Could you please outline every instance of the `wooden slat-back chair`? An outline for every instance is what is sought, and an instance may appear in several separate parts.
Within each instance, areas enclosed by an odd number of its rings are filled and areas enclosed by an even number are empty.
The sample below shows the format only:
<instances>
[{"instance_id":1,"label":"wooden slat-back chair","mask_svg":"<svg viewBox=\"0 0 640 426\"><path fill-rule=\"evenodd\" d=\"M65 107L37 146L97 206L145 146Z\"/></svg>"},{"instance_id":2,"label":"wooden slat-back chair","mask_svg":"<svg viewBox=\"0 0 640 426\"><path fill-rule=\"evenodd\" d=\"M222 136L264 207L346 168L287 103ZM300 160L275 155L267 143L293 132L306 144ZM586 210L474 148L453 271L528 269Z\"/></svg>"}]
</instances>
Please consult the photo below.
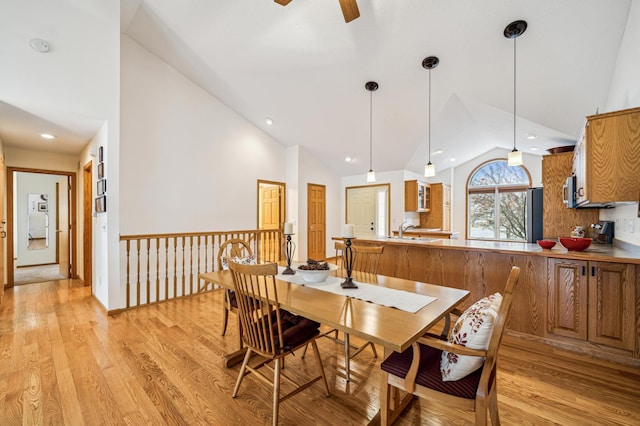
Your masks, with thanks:
<instances>
[{"instance_id":1,"label":"wooden slat-back chair","mask_svg":"<svg viewBox=\"0 0 640 426\"><path fill-rule=\"evenodd\" d=\"M292 314L279 308L275 277L278 271L276 263L245 265L229 262L233 277L239 316L243 331L242 338L247 348L247 351L236 382L232 397L236 397L244 376L253 372L256 377L273 387L273 425L278 424L279 403L305 389L320 379L324 382L326 396L330 395L328 386L316 340L319 335L320 324L303 317ZM312 344L320 374L302 385L298 384L281 372L285 356L297 349L308 344ZM294 385L296 389L280 397L280 383L282 377ZM259 369L267 366L270 361L274 361L273 380L264 375ZM253 352L263 358L257 365L250 366L249 361Z\"/></svg>"},{"instance_id":2,"label":"wooden slat-back chair","mask_svg":"<svg viewBox=\"0 0 640 426\"><path fill-rule=\"evenodd\" d=\"M237 257L242 258L253 254L251 249L249 243L242 239L232 238L222 243L219 249L217 258L219 271L225 269L223 259L231 259ZM237 312L237 304L234 292L228 289L224 289L223 316L222 337L226 334L229 312ZM242 333L240 322L238 319L238 334L240 346L241 348L243 344L241 335Z\"/></svg>"},{"instance_id":3,"label":"wooden slat-back chair","mask_svg":"<svg viewBox=\"0 0 640 426\"><path fill-rule=\"evenodd\" d=\"M475 425L483 425L487 424L487 411L493 425L500 425L498 412L496 379L497 373L497 356L512 301L514 289L519 277L520 268L513 266L507 280L499 309L491 333L487 350L474 349L442 340L441 336L427 334L402 353L393 352L382 364L383 374L383 388L381 394L381 425L392 424L412 398L405 398L401 403L398 395L398 389L448 407L462 409L475 412ZM440 372L441 354L444 351L455 354L485 357L484 365L476 371L456 381L443 381ZM395 406L391 408L391 401Z\"/></svg>"}]
</instances>

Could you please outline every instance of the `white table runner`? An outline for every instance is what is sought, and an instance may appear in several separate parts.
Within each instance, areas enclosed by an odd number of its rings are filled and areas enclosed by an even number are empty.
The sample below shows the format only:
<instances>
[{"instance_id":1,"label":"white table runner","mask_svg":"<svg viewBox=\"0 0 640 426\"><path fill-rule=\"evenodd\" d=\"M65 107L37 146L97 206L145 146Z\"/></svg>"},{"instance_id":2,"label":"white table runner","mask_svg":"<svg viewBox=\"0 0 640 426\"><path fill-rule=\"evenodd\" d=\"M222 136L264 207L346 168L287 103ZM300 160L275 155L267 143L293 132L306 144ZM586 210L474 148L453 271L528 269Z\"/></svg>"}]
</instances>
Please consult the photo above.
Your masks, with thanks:
<instances>
[{"instance_id":1,"label":"white table runner","mask_svg":"<svg viewBox=\"0 0 640 426\"><path fill-rule=\"evenodd\" d=\"M283 268L279 266L279 272L277 279L295 284L302 285L337 294L365 301L384 306L395 308L412 313L416 313L425 306L436 300L436 298L411 292L354 281L358 287L357 289L343 289L340 284L345 280L341 277L329 276L326 281L318 283L308 283L299 275L282 275Z\"/></svg>"}]
</instances>

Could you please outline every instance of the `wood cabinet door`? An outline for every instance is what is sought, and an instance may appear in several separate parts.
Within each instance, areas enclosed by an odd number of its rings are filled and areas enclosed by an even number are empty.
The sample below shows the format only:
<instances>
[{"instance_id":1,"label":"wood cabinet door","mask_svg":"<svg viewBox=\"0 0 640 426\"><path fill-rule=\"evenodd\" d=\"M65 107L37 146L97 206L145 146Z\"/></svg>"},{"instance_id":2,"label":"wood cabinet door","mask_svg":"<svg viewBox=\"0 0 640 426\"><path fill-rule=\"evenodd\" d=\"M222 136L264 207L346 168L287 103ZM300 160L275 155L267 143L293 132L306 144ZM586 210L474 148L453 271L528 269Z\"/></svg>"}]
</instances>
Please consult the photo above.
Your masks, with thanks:
<instances>
[{"instance_id":1,"label":"wood cabinet door","mask_svg":"<svg viewBox=\"0 0 640 426\"><path fill-rule=\"evenodd\" d=\"M545 238L556 238L562 236L568 236L573 226L578 225L587 225L593 223L597 223L599 219L599 209L576 209L568 208L563 204L562 188L567 178L572 173L573 157L573 153L568 152L549 155L544 155L542 163L542 180L544 189L543 196L543 203L544 207L543 218L543 234Z\"/></svg>"},{"instance_id":2,"label":"wood cabinet door","mask_svg":"<svg viewBox=\"0 0 640 426\"><path fill-rule=\"evenodd\" d=\"M622 349L633 350L635 342L634 330L635 326L634 321L635 317L634 308L635 295L632 265L603 262L589 262L589 290L588 337L590 341Z\"/></svg>"},{"instance_id":3,"label":"wood cabinet door","mask_svg":"<svg viewBox=\"0 0 640 426\"><path fill-rule=\"evenodd\" d=\"M584 183L586 197L590 202L637 201L640 190L640 164L637 160L640 156L640 108L612 112L588 117L588 125L586 133L586 179Z\"/></svg>"},{"instance_id":4,"label":"wood cabinet door","mask_svg":"<svg viewBox=\"0 0 640 426\"><path fill-rule=\"evenodd\" d=\"M558 259L549 259L548 268L549 277L548 284L548 303L547 307L548 319L547 333L586 340L588 336L587 330L588 286L587 261L573 261Z\"/></svg>"}]
</instances>

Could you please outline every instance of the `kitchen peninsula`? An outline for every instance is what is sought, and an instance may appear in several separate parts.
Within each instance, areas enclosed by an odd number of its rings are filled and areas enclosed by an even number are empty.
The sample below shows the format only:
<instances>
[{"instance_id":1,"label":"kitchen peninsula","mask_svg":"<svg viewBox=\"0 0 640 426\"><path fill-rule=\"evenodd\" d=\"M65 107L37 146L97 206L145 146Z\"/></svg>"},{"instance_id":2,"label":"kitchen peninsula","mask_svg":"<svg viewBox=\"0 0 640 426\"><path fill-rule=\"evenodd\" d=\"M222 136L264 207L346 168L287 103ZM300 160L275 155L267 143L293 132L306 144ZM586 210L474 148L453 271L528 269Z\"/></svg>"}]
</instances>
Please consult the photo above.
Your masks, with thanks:
<instances>
[{"instance_id":1,"label":"kitchen peninsula","mask_svg":"<svg viewBox=\"0 0 640 426\"><path fill-rule=\"evenodd\" d=\"M440 239L358 238L356 244L385 246L378 273L390 276L469 290L471 294L462 308L485 296L502 290L501 286L512 265L519 266L522 271L514 296L513 308L507 325L509 334L528 339L536 339L548 344L640 367L640 249L601 244L595 244L583 252L568 251L559 244L551 250L541 249L537 244L468 240Z\"/></svg>"}]
</instances>

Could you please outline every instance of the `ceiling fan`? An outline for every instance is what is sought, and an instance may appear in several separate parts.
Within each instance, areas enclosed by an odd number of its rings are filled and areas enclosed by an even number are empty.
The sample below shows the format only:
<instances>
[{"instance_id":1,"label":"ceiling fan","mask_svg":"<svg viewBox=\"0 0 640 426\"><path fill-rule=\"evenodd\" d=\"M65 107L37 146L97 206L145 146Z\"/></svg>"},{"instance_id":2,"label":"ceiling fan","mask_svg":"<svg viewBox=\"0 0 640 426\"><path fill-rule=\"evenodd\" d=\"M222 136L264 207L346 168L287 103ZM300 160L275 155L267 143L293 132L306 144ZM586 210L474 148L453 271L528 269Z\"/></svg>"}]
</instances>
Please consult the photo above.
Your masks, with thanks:
<instances>
[{"instance_id":1,"label":"ceiling fan","mask_svg":"<svg viewBox=\"0 0 640 426\"><path fill-rule=\"evenodd\" d=\"M356 0L339 0L340 5L342 10L345 21L347 23L359 17L360 15ZM293 0L273 0L277 3L283 6L287 5Z\"/></svg>"}]
</instances>

